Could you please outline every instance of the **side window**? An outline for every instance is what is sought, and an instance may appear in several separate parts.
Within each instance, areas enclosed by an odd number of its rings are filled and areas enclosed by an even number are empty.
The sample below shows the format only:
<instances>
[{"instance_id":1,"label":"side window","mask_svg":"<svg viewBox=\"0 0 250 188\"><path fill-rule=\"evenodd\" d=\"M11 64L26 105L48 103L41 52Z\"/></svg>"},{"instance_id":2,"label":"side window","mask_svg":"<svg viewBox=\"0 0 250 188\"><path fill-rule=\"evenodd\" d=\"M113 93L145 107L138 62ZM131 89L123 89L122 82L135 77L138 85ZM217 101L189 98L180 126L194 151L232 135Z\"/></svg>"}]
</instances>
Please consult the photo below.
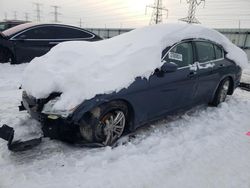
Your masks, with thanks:
<instances>
[{"instance_id":1,"label":"side window","mask_svg":"<svg viewBox=\"0 0 250 188\"><path fill-rule=\"evenodd\" d=\"M175 46L175 47L170 50L164 59L164 60L168 62L172 62L178 65L178 67L182 67L187 66L191 64L193 64L193 53L192 44L189 42L186 42L179 44Z\"/></svg>"},{"instance_id":2,"label":"side window","mask_svg":"<svg viewBox=\"0 0 250 188\"><path fill-rule=\"evenodd\" d=\"M53 32L50 27L36 27L38 28L34 28L24 32L17 36L16 39L49 39L53 38Z\"/></svg>"},{"instance_id":3,"label":"side window","mask_svg":"<svg viewBox=\"0 0 250 188\"><path fill-rule=\"evenodd\" d=\"M0 31L1 31L5 30L6 26L6 24L1 23L0 26Z\"/></svg>"},{"instance_id":4,"label":"side window","mask_svg":"<svg viewBox=\"0 0 250 188\"><path fill-rule=\"evenodd\" d=\"M201 63L213 60L215 59L215 54L214 50L215 51L212 43L206 42L195 42L197 51L198 59L199 62Z\"/></svg>"},{"instance_id":5,"label":"side window","mask_svg":"<svg viewBox=\"0 0 250 188\"><path fill-rule=\"evenodd\" d=\"M215 56L216 54L216 59L220 59L223 58L223 52L221 48L219 46L215 45L214 44Z\"/></svg>"},{"instance_id":6,"label":"side window","mask_svg":"<svg viewBox=\"0 0 250 188\"><path fill-rule=\"evenodd\" d=\"M69 39L86 38L91 38L93 35L89 33L82 30L80 30L68 27L54 27L54 30L56 35L55 39Z\"/></svg>"}]
</instances>

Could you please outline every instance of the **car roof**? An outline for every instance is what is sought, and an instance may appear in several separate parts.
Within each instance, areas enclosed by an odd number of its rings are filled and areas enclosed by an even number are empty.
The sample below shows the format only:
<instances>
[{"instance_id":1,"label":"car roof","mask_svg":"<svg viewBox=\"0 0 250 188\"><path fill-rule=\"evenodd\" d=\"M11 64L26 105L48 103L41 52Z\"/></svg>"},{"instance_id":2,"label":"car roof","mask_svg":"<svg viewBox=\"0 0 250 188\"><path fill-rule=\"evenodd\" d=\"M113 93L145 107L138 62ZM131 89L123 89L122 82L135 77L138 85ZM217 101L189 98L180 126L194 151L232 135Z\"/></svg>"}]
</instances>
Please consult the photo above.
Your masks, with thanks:
<instances>
[{"instance_id":1,"label":"car roof","mask_svg":"<svg viewBox=\"0 0 250 188\"><path fill-rule=\"evenodd\" d=\"M25 24L21 24L14 27L8 29L2 32L4 36L10 36L19 32L28 28L38 25L39 24L31 23L23 23Z\"/></svg>"},{"instance_id":2,"label":"car roof","mask_svg":"<svg viewBox=\"0 0 250 188\"><path fill-rule=\"evenodd\" d=\"M16 34L19 33L19 32L27 29L30 28L37 26L58 26L69 27L82 30L86 30L85 29L76 27L74 26L62 24L47 23L43 24L33 23L23 23L25 24L21 24L6 30L2 32L3 35L8 37Z\"/></svg>"}]
</instances>

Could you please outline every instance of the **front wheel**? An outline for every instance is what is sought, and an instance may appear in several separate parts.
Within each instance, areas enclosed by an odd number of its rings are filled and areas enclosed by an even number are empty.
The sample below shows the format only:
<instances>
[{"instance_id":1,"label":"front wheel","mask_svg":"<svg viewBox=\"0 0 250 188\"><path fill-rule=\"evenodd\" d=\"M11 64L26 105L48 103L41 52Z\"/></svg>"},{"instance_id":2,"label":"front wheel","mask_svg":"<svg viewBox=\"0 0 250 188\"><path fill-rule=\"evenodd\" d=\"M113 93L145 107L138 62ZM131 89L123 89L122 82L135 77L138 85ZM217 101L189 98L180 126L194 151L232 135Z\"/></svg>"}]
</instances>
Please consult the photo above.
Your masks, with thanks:
<instances>
[{"instance_id":1,"label":"front wheel","mask_svg":"<svg viewBox=\"0 0 250 188\"><path fill-rule=\"evenodd\" d=\"M96 129L96 139L100 141L104 145L106 146L114 144L121 136L122 135L125 128L126 122L126 118L125 113L121 110L116 110L109 112L102 117Z\"/></svg>"},{"instance_id":2,"label":"front wheel","mask_svg":"<svg viewBox=\"0 0 250 188\"><path fill-rule=\"evenodd\" d=\"M89 142L96 142L101 144L105 146L110 146L114 144L123 134L126 128L126 126L128 122L128 109L125 103L121 102L113 101L113 102L99 106L92 111L90 116L83 118L85 119L81 125L80 126L80 132L82 137Z\"/></svg>"},{"instance_id":3,"label":"front wheel","mask_svg":"<svg viewBox=\"0 0 250 188\"><path fill-rule=\"evenodd\" d=\"M218 106L218 105L226 100L227 95L229 91L230 86L230 82L229 78L226 78L220 83L219 87L218 87L213 100L211 104L214 106Z\"/></svg>"}]
</instances>

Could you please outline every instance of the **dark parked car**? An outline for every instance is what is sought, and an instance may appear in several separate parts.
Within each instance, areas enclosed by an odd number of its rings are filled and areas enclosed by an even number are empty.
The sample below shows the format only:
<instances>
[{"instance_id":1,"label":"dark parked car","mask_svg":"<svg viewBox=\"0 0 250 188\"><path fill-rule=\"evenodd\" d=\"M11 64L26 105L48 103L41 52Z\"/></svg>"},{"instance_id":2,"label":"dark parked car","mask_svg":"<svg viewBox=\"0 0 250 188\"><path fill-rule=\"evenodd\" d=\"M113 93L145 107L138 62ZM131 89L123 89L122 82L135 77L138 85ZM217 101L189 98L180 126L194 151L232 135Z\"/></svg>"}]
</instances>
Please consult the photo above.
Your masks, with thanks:
<instances>
[{"instance_id":1,"label":"dark parked car","mask_svg":"<svg viewBox=\"0 0 250 188\"><path fill-rule=\"evenodd\" d=\"M5 30L21 24L27 23L27 21L17 20L8 20L6 21L0 22L0 31L4 31Z\"/></svg>"},{"instance_id":2,"label":"dark parked car","mask_svg":"<svg viewBox=\"0 0 250 188\"><path fill-rule=\"evenodd\" d=\"M187 109L199 104L210 104L216 106L225 100L227 95L233 95L234 89L238 86L241 76L241 68L234 62L226 57L223 47L211 41L200 39L189 39L180 41L172 46L166 48L162 53L162 67L151 71L155 73L151 75L148 80L138 77L128 88L109 94L105 94L97 95L93 98L83 102L69 114L62 112L55 112L51 111L51 107L58 99L61 93L52 93L47 99L37 99L28 95L24 90L22 98L22 105L19 109L26 109L30 113L32 117L42 122L44 135L49 137L73 142L80 141L98 143L104 145L111 145L125 132L132 131L146 123L165 117L166 115L175 113L181 110Z\"/></svg>"},{"instance_id":3,"label":"dark parked car","mask_svg":"<svg viewBox=\"0 0 250 188\"><path fill-rule=\"evenodd\" d=\"M27 62L31 61L34 57L38 57L43 55L47 53L52 47L61 42L70 41L82 40L87 41L94 41L101 40L101 38L93 33L88 31L81 28L66 25L56 24L41 24L25 23L27 24L22 24L4 31L0 35L0 63L9 62L9 61L13 64L18 64L23 62Z\"/></svg>"}]
</instances>

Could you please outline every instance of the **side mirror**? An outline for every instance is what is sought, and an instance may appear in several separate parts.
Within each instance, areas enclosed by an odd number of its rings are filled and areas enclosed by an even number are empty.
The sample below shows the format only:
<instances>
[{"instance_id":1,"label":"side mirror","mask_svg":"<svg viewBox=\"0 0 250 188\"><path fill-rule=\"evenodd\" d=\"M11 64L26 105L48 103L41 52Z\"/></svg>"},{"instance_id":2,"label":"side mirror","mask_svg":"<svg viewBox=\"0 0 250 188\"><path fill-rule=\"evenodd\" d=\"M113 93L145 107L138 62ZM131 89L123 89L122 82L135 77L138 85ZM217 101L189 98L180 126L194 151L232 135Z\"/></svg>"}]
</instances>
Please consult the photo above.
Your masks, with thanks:
<instances>
[{"instance_id":1,"label":"side mirror","mask_svg":"<svg viewBox=\"0 0 250 188\"><path fill-rule=\"evenodd\" d=\"M175 72L177 70L178 66L178 65L172 62L166 62L162 65L161 70L166 73L171 72Z\"/></svg>"}]
</instances>

